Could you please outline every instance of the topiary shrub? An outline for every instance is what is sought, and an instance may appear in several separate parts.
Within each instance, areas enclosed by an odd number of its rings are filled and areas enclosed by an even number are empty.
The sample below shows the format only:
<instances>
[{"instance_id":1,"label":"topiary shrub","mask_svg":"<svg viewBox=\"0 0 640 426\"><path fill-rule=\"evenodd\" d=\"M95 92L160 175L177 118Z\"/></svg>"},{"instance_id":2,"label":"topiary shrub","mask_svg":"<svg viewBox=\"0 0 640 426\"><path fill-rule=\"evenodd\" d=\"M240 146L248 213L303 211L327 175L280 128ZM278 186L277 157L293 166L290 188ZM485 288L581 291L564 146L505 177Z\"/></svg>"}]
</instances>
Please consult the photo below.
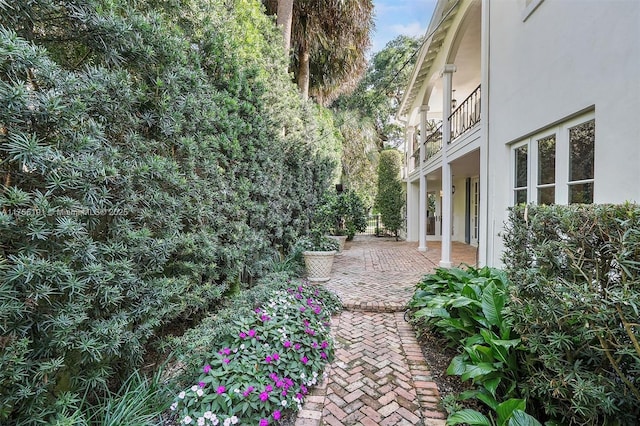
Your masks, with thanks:
<instances>
[{"instance_id":1,"label":"topiary shrub","mask_svg":"<svg viewBox=\"0 0 640 426\"><path fill-rule=\"evenodd\" d=\"M380 153L380 159L378 167L378 190L375 203L375 206L381 215L382 222L386 230L394 233L397 239L399 231L403 225L402 209L404 205L404 196L400 179L400 171L402 163L402 156L400 152L394 149L388 149Z\"/></svg>"}]
</instances>

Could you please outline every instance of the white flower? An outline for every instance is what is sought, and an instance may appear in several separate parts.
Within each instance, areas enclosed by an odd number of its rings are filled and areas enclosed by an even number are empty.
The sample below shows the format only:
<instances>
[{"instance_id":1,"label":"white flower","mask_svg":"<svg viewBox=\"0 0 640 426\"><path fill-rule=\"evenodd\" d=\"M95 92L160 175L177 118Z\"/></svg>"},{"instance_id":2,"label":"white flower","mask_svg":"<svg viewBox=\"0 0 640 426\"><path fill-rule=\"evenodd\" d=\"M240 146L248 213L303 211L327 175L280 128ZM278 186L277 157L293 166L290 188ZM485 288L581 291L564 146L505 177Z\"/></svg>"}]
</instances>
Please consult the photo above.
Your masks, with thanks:
<instances>
[{"instance_id":1,"label":"white flower","mask_svg":"<svg viewBox=\"0 0 640 426\"><path fill-rule=\"evenodd\" d=\"M283 407L287 406L287 402L288 404L287 400L283 400L282 399L281 404Z\"/></svg>"},{"instance_id":2,"label":"white flower","mask_svg":"<svg viewBox=\"0 0 640 426\"><path fill-rule=\"evenodd\" d=\"M236 388L235 390L234 388L234 393L240 393L240 390Z\"/></svg>"},{"instance_id":3,"label":"white flower","mask_svg":"<svg viewBox=\"0 0 640 426\"><path fill-rule=\"evenodd\" d=\"M197 388L196 393L198 397L202 397L204 393L202 389L198 389Z\"/></svg>"},{"instance_id":4,"label":"white flower","mask_svg":"<svg viewBox=\"0 0 640 426\"><path fill-rule=\"evenodd\" d=\"M193 392L196 392L198 390L198 386L197 385L193 385L191 388L192 393Z\"/></svg>"},{"instance_id":5,"label":"white flower","mask_svg":"<svg viewBox=\"0 0 640 426\"><path fill-rule=\"evenodd\" d=\"M219 420L217 418L213 418L212 420L211 418L212 423L214 426L219 424Z\"/></svg>"},{"instance_id":6,"label":"white flower","mask_svg":"<svg viewBox=\"0 0 640 426\"><path fill-rule=\"evenodd\" d=\"M171 404L170 408L173 412L174 411L177 409L177 402L175 402Z\"/></svg>"},{"instance_id":7,"label":"white flower","mask_svg":"<svg viewBox=\"0 0 640 426\"><path fill-rule=\"evenodd\" d=\"M241 344L240 347L240 349L244 350L246 346L244 345L246 344Z\"/></svg>"},{"instance_id":8,"label":"white flower","mask_svg":"<svg viewBox=\"0 0 640 426\"><path fill-rule=\"evenodd\" d=\"M190 424L192 422L192 418L191 417L187 415L182 421L182 423L186 424Z\"/></svg>"},{"instance_id":9,"label":"white flower","mask_svg":"<svg viewBox=\"0 0 640 426\"><path fill-rule=\"evenodd\" d=\"M233 415L235 416L230 417L231 424L237 424L239 420L238 420L237 416Z\"/></svg>"},{"instance_id":10,"label":"white flower","mask_svg":"<svg viewBox=\"0 0 640 426\"><path fill-rule=\"evenodd\" d=\"M226 418L228 419L225 419L223 425L226 426L230 426L231 424L231 422L230 418Z\"/></svg>"},{"instance_id":11,"label":"white flower","mask_svg":"<svg viewBox=\"0 0 640 426\"><path fill-rule=\"evenodd\" d=\"M183 391L181 392L180 392L178 396L180 399L184 399L186 395L187 394Z\"/></svg>"},{"instance_id":12,"label":"white flower","mask_svg":"<svg viewBox=\"0 0 640 426\"><path fill-rule=\"evenodd\" d=\"M212 417L215 418L215 415L210 411L206 411L203 415L204 418L207 419L211 419Z\"/></svg>"},{"instance_id":13,"label":"white flower","mask_svg":"<svg viewBox=\"0 0 640 426\"><path fill-rule=\"evenodd\" d=\"M203 426L205 425L205 421L207 421L203 418L205 417L202 417L198 418L197 422L198 426Z\"/></svg>"},{"instance_id":14,"label":"white flower","mask_svg":"<svg viewBox=\"0 0 640 426\"><path fill-rule=\"evenodd\" d=\"M236 349L235 347L233 350L233 353L237 353L238 351L237 347Z\"/></svg>"}]
</instances>

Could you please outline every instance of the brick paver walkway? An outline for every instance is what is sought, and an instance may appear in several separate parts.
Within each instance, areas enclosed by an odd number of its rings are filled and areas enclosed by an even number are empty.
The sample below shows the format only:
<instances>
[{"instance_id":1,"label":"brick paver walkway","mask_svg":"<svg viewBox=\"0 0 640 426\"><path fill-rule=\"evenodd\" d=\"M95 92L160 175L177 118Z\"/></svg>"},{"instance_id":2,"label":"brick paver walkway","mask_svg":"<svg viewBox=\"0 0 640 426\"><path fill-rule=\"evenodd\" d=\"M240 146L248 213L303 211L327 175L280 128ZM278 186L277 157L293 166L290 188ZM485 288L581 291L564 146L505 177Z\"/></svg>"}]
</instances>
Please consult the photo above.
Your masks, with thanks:
<instances>
[{"instance_id":1,"label":"brick paver walkway","mask_svg":"<svg viewBox=\"0 0 640 426\"><path fill-rule=\"evenodd\" d=\"M336 358L327 369L327 379L312 391L298 415L296 426L340 425L416 425L443 426L445 415L438 406L440 400L437 386L433 381L411 326L404 319L405 305L412 296L415 285L424 274L433 270L440 258L440 242L428 242L428 252L417 252L417 243L397 242L393 239L358 236L352 242L348 242L343 253L335 258L331 280L323 284L340 296L345 306L345 311L333 318L331 328L336 344ZM475 248L454 243L452 250L453 263L475 264Z\"/></svg>"}]
</instances>

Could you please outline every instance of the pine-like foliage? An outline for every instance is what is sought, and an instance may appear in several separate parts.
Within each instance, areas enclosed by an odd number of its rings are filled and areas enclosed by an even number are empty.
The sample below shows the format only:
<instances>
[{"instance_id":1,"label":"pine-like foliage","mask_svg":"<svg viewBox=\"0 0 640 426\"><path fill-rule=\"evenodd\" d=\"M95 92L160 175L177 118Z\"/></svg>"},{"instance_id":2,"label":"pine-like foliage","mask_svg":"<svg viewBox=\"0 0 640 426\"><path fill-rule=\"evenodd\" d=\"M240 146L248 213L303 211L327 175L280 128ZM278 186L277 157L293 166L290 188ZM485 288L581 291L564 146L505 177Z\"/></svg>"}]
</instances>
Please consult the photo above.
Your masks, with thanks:
<instances>
[{"instance_id":1,"label":"pine-like foliage","mask_svg":"<svg viewBox=\"0 0 640 426\"><path fill-rule=\"evenodd\" d=\"M143 2L146 10L140 10L139 2L90 0L86 1L21 0L0 4L0 367L0 424L46 423L73 413L80 397L94 398L141 363L146 345L164 325L177 321L196 320L204 311L214 309L232 283L262 274L264 260L280 247L289 245L308 225L309 214L332 179L338 157L332 124L321 118L318 108L301 102L287 75L276 27L262 14L258 1L220 1Z\"/></svg>"}]
</instances>

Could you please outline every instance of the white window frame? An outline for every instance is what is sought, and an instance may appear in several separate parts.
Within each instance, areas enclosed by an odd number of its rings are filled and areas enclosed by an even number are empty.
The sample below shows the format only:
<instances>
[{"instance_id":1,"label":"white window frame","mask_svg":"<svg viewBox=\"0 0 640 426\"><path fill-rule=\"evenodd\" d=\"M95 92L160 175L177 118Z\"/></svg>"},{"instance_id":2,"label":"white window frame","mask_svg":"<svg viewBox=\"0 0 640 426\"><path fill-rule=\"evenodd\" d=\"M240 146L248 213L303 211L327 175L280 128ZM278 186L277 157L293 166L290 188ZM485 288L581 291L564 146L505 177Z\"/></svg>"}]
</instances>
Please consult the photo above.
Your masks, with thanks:
<instances>
[{"instance_id":1,"label":"white window frame","mask_svg":"<svg viewBox=\"0 0 640 426\"><path fill-rule=\"evenodd\" d=\"M594 183L594 202L595 200L595 183L596 158L594 158L594 174L593 179L570 182L569 177L569 129L589 121L595 120L595 112L591 111L546 128L517 141L510 145L510 179L511 205L515 204L516 200L515 195L515 153L517 148L528 145L527 166L527 203L537 203L538 197L538 188L549 185L538 185L538 140L555 134L556 141L555 176L555 204L567 205L569 201L569 186L584 183Z\"/></svg>"},{"instance_id":2,"label":"white window frame","mask_svg":"<svg viewBox=\"0 0 640 426\"><path fill-rule=\"evenodd\" d=\"M510 160L511 166L510 180L511 184L511 203L516 205L516 190L526 189L527 195L527 204L529 202L531 191L531 148L529 145L529 139L525 139L516 143L511 146L511 162ZM526 187L516 187L516 150L521 147L527 145L527 172Z\"/></svg>"}]
</instances>

